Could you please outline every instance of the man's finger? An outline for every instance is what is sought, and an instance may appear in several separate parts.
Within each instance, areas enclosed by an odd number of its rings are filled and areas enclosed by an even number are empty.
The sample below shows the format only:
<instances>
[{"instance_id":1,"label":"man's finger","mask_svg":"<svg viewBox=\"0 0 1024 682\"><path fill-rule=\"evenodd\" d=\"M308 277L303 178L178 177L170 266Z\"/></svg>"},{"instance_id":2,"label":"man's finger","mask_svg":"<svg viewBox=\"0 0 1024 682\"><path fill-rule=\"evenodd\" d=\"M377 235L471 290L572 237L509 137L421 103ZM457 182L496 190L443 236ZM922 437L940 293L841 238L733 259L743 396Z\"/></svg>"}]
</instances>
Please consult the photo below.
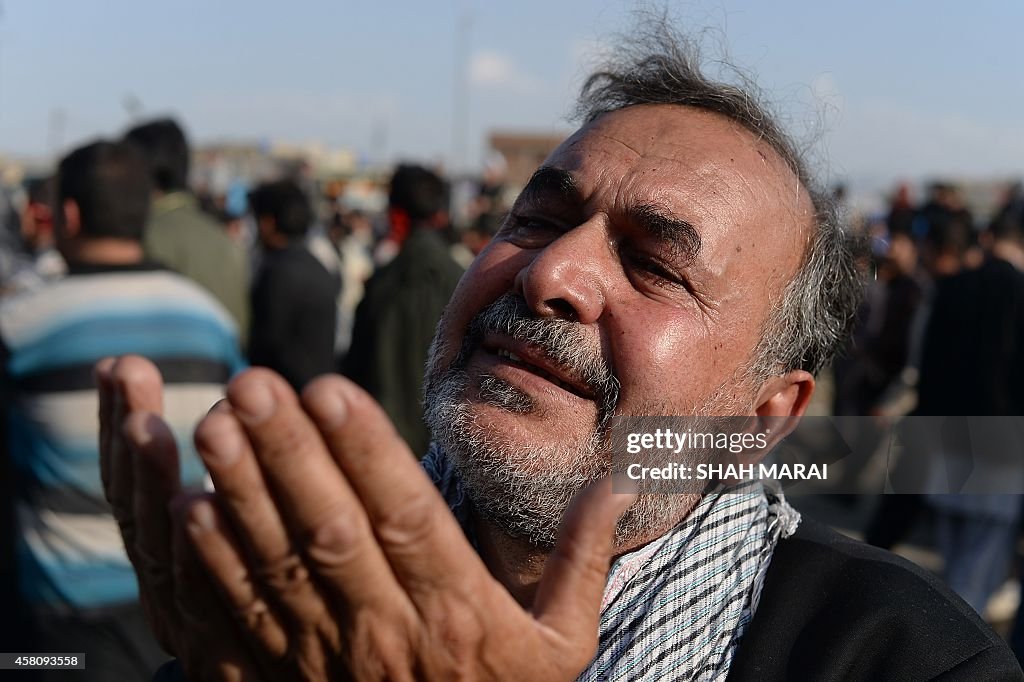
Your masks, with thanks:
<instances>
[{"instance_id":1,"label":"man's finger","mask_svg":"<svg viewBox=\"0 0 1024 682\"><path fill-rule=\"evenodd\" d=\"M111 422L113 427L109 432L108 450L107 493L108 500L114 508L115 515L122 521L132 514L132 463L122 431L123 421L131 412L141 411L161 415L163 410L162 397L162 381L159 372L151 362L139 356L124 356L116 361L110 369L110 381L112 388Z\"/></svg>"},{"instance_id":2,"label":"man's finger","mask_svg":"<svg viewBox=\"0 0 1024 682\"><path fill-rule=\"evenodd\" d=\"M134 412L125 419L124 433L134 454L134 479L133 507L137 533L135 548L157 563L169 566L171 555L170 545L171 525L168 510L169 502L180 492L179 463L176 442L168 425L157 415L146 412Z\"/></svg>"},{"instance_id":3,"label":"man's finger","mask_svg":"<svg viewBox=\"0 0 1024 682\"><path fill-rule=\"evenodd\" d=\"M181 494L172 501L170 511L173 525L172 542L175 603L180 618L182 647L177 653L183 664L189 680L216 680L226 682L247 682L264 679L259 666L243 643L233 621L220 604L219 597L192 548L186 528L186 513L193 501L202 496L195 494L187 495Z\"/></svg>"},{"instance_id":4,"label":"man's finger","mask_svg":"<svg viewBox=\"0 0 1024 682\"><path fill-rule=\"evenodd\" d=\"M161 645L168 651L174 651L175 631L177 627L171 568L173 564L172 546L172 526L168 510L170 502L180 491L178 455L175 440L168 426L156 415L145 412L134 412L126 418L123 431L130 449L133 453L134 482L132 528L126 548L138 575L140 586L140 593Z\"/></svg>"},{"instance_id":5,"label":"man's finger","mask_svg":"<svg viewBox=\"0 0 1024 682\"><path fill-rule=\"evenodd\" d=\"M291 388L279 377L265 370L255 370L234 380L228 390L228 396L259 460L260 471L249 475L256 479L260 472L272 491L284 521L303 548L309 565L350 609L364 606L411 608L394 579L387 561L375 539L373 530L359 500L328 452L321 436L299 404ZM211 420L221 416L211 415Z\"/></svg>"},{"instance_id":6,"label":"man's finger","mask_svg":"<svg viewBox=\"0 0 1024 682\"><path fill-rule=\"evenodd\" d=\"M250 639L257 650L265 651L274 659L284 657L288 651L288 640L283 628L253 582L244 558L242 549L225 519L211 500L202 498L191 502L186 509L187 529L194 551L206 569L211 581L215 584L228 610L235 618L244 635Z\"/></svg>"},{"instance_id":7,"label":"man's finger","mask_svg":"<svg viewBox=\"0 0 1024 682\"><path fill-rule=\"evenodd\" d=\"M319 430L333 457L358 496L369 518L376 536L396 576L417 603L432 599L440 586L456 591L473 590L477 587L467 576L487 575L486 570L442 498L378 404L355 384L339 376L324 376L311 383L302 394L303 404Z\"/></svg>"},{"instance_id":8,"label":"man's finger","mask_svg":"<svg viewBox=\"0 0 1024 682\"><path fill-rule=\"evenodd\" d=\"M265 596L290 623L309 624L329 621L324 601L311 580L308 571L295 547L267 486L250 442L241 424L230 410L218 409L207 415L196 429L195 440L197 450L207 467L224 511L239 538L253 568L251 579L266 588Z\"/></svg>"},{"instance_id":9,"label":"man's finger","mask_svg":"<svg viewBox=\"0 0 1024 682\"><path fill-rule=\"evenodd\" d=\"M113 430L121 426L114 421L113 405L114 397L114 388L111 374L116 358L108 357L100 360L94 367L94 377L98 392L99 414L99 443L101 480L104 490L104 494L108 495L110 480L110 457L111 435Z\"/></svg>"},{"instance_id":10,"label":"man's finger","mask_svg":"<svg viewBox=\"0 0 1024 682\"><path fill-rule=\"evenodd\" d=\"M614 531L619 518L636 498L634 494L613 493L612 479L608 477L591 485L578 495L566 513L561 525L557 545L547 561L544 574L534 601L533 612L537 619L560 634L569 641L579 644L583 641L596 644L600 613L600 606L614 545Z\"/></svg>"}]
</instances>

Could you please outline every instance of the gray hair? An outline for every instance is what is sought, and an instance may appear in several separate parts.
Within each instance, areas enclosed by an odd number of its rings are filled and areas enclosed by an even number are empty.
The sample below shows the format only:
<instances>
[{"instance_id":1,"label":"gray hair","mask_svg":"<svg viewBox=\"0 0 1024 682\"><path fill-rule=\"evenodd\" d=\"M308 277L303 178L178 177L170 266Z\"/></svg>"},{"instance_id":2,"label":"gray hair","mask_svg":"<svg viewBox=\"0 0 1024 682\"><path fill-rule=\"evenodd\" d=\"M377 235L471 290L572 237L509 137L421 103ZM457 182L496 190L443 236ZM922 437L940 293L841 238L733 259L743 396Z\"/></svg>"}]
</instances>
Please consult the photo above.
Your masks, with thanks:
<instances>
[{"instance_id":1,"label":"gray hair","mask_svg":"<svg viewBox=\"0 0 1024 682\"><path fill-rule=\"evenodd\" d=\"M639 104L675 104L714 112L741 125L773 149L787 165L810 196L814 211L814 229L806 244L799 270L773 304L749 370L760 379L798 369L816 373L833 358L851 331L863 290L863 279L857 265L863 242L845 228L835 202L811 177L805 157L774 119L753 80L731 67L740 85L717 82L702 74L700 53L697 43L673 30L665 16L643 18L636 30L621 39L622 45L583 85L574 114L586 124L606 113Z\"/></svg>"}]
</instances>

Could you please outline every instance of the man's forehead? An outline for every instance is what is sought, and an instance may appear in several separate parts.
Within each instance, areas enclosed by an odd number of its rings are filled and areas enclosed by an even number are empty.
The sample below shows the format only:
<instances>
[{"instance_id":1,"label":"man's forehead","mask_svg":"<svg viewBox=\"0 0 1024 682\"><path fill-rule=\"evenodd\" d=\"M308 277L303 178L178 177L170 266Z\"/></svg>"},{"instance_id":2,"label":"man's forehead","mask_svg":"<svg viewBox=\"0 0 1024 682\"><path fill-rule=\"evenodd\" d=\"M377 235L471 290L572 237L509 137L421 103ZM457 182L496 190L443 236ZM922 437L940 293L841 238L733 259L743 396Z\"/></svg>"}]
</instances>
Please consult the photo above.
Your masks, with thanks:
<instances>
[{"instance_id":1,"label":"man's forehead","mask_svg":"<svg viewBox=\"0 0 1024 682\"><path fill-rule=\"evenodd\" d=\"M680 105L637 105L602 115L573 134L549 156L541 170L531 181L530 188L552 198L585 201L605 189L635 201L652 202L684 219L702 223L701 213L715 214L730 213L741 208L756 213L759 220L807 225L813 211L809 196L786 162L769 146L739 124L713 112Z\"/></svg>"},{"instance_id":2,"label":"man's forehead","mask_svg":"<svg viewBox=\"0 0 1024 682\"><path fill-rule=\"evenodd\" d=\"M797 177L774 149L740 124L714 112L682 105L649 104L633 106L604 114L579 129L552 153L546 165L578 170L585 170L588 162L595 154L627 165L639 163L655 164L664 163L676 166L704 168L717 164L722 167L743 167L749 174L774 179L790 186Z\"/></svg>"}]
</instances>

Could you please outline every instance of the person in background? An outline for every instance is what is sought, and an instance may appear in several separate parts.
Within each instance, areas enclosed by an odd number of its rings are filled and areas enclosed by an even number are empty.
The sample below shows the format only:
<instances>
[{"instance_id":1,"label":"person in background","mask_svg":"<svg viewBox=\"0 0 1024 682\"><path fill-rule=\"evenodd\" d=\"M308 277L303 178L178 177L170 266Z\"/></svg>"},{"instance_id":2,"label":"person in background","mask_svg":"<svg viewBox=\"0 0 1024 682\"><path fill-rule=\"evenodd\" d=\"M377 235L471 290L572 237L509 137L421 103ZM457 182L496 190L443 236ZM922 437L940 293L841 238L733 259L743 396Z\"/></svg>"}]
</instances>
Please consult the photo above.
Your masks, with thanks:
<instances>
[{"instance_id":1,"label":"person in background","mask_svg":"<svg viewBox=\"0 0 1024 682\"><path fill-rule=\"evenodd\" d=\"M892 197L889 210L886 219L886 224L890 237L897 235L913 236L913 228L915 217L910 188L907 183L900 183Z\"/></svg>"},{"instance_id":2,"label":"person in background","mask_svg":"<svg viewBox=\"0 0 1024 682\"><path fill-rule=\"evenodd\" d=\"M25 252L17 256L17 261L10 274L0 286L0 295L6 295L35 288L64 275L67 269L66 264L56 248L53 229L52 194L52 178L32 178L25 183L26 203L21 215L21 235Z\"/></svg>"},{"instance_id":3,"label":"person in background","mask_svg":"<svg viewBox=\"0 0 1024 682\"><path fill-rule=\"evenodd\" d=\"M18 585L25 618L17 626L27 633L26 652L85 652L87 667L74 673L81 680L141 680L166 657L145 626L136 581L113 516L102 492L95 415L99 408L91 366L109 355L143 354L160 366L169 383L163 406L172 414L169 425L179 439L184 484L198 485L204 473L187 436L193 424L222 396L226 381L243 366L235 325L226 310L206 291L184 277L145 260L141 241L149 210L151 186L144 158L135 147L123 143L97 142L75 150L60 162L56 179L54 213L56 245L68 266L67 276L5 299L0 303L6 464L12 469ZM53 679L66 679L67 672L52 672Z\"/></svg>"},{"instance_id":4,"label":"person in background","mask_svg":"<svg viewBox=\"0 0 1024 682\"><path fill-rule=\"evenodd\" d=\"M160 262L195 281L210 291L229 311L243 334L248 330L249 315L247 291L249 280L247 255L231 239L217 222L201 210L196 199L188 189L190 151L184 132L174 120L167 118L152 121L133 128L124 136L126 140L138 146L146 156L154 188L152 214L144 238L146 257Z\"/></svg>"},{"instance_id":5,"label":"person in background","mask_svg":"<svg viewBox=\"0 0 1024 682\"><path fill-rule=\"evenodd\" d=\"M425 453L431 437L423 418L423 370L438 321L464 270L452 258L442 232L448 223L448 189L444 180L428 169L414 165L400 165L393 174L389 196L389 211L393 219L408 226L408 234L398 255L368 281L364 298L357 309L351 347L343 366L343 373L367 390L382 406L411 450L418 455Z\"/></svg>"},{"instance_id":6,"label":"person in background","mask_svg":"<svg viewBox=\"0 0 1024 682\"><path fill-rule=\"evenodd\" d=\"M373 227L371 221L361 210L352 210L345 212L337 211L331 218L328 229L329 239L336 249L342 281L342 294L339 301L338 318L338 333L336 339L336 351L341 357L347 353L351 345L356 310L364 295L366 283L374 273L374 264L372 255L373 235Z\"/></svg>"},{"instance_id":7,"label":"person in background","mask_svg":"<svg viewBox=\"0 0 1024 682\"><path fill-rule=\"evenodd\" d=\"M889 413L898 405L897 412L903 414L918 409L925 390L930 390L920 384L922 356L926 345L933 342L930 321L933 307L937 293L946 281L966 269L967 255L972 246L972 234L967 224L961 220L953 220L946 223L943 229L929 232L927 237L919 242L918 257L918 273L913 277L920 284L920 293L908 328L904 330L907 334L906 363L893 382L884 390L872 412ZM920 519L928 516L929 508L921 494L882 495L865 528L865 542L884 549L891 549L909 535ZM910 262L910 249L903 237L893 237L895 261ZM892 477L896 480L903 480L909 473L901 470L898 462ZM903 293L912 293L912 287L907 283ZM929 412L916 412L927 416Z\"/></svg>"},{"instance_id":8,"label":"person in background","mask_svg":"<svg viewBox=\"0 0 1024 682\"><path fill-rule=\"evenodd\" d=\"M280 373L294 388L299 389L315 376L333 371L336 367L334 348L340 279L336 273L331 273L309 249L305 241L313 220L313 214L308 198L295 182L284 180L258 186L249 196L249 204L257 224L259 240L263 251L261 262L252 290L252 316L249 357L252 364L269 367Z\"/></svg>"},{"instance_id":9,"label":"person in background","mask_svg":"<svg viewBox=\"0 0 1024 682\"><path fill-rule=\"evenodd\" d=\"M1010 416L1024 413L1024 225L1009 217L991 225L991 246L982 266L937 281L922 352L917 413L926 416ZM1020 517L1019 497L1008 495L932 494L926 500L935 518L938 542L944 561L944 576L949 585L981 614L989 598L1007 577ZM999 479L1024 481L1024 462L1017 448L1007 447L1008 460L999 462ZM971 434L970 442L977 442L980 434ZM974 480L989 472L978 470Z\"/></svg>"}]
</instances>

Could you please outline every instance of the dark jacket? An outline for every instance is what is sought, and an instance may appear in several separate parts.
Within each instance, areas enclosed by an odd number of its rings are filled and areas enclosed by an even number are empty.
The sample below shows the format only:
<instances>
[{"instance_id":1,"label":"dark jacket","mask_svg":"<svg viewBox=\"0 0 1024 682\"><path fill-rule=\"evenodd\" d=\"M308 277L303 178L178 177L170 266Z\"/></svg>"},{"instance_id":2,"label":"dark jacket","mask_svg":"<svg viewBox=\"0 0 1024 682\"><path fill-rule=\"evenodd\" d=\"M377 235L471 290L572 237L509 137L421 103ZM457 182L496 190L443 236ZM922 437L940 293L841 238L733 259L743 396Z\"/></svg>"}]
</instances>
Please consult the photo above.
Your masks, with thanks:
<instances>
[{"instance_id":1,"label":"dark jacket","mask_svg":"<svg viewBox=\"0 0 1024 682\"><path fill-rule=\"evenodd\" d=\"M343 367L343 373L366 389L381 405L416 456L425 454L430 441L430 434L423 420L422 396L424 372L429 348L442 312L464 271L450 256L448 245L438 232L422 228L413 231L396 257L369 280L364 298L357 309L350 350Z\"/></svg>"},{"instance_id":2,"label":"dark jacket","mask_svg":"<svg viewBox=\"0 0 1024 682\"><path fill-rule=\"evenodd\" d=\"M919 390L920 400L916 413L923 415L1024 415L1024 353L1021 345L1024 340L1024 274L1004 260L990 258L978 269L943 279L937 285L921 360Z\"/></svg>"},{"instance_id":3,"label":"dark jacket","mask_svg":"<svg viewBox=\"0 0 1024 682\"><path fill-rule=\"evenodd\" d=\"M252 290L252 317L249 358L252 364L268 367L278 372L297 390L318 375L333 372L336 368L334 349L337 314L337 299L340 289L340 277L329 272L304 244L296 242L283 249L266 253Z\"/></svg>"},{"instance_id":4,"label":"dark jacket","mask_svg":"<svg viewBox=\"0 0 1024 682\"><path fill-rule=\"evenodd\" d=\"M1024 675L1005 642L983 622L972 609L929 572L891 553L841 536L823 525L805 518L793 536L780 542L774 552L755 616L744 636L730 669L729 680L1023 680Z\"/></svg>"}]
</instances>

